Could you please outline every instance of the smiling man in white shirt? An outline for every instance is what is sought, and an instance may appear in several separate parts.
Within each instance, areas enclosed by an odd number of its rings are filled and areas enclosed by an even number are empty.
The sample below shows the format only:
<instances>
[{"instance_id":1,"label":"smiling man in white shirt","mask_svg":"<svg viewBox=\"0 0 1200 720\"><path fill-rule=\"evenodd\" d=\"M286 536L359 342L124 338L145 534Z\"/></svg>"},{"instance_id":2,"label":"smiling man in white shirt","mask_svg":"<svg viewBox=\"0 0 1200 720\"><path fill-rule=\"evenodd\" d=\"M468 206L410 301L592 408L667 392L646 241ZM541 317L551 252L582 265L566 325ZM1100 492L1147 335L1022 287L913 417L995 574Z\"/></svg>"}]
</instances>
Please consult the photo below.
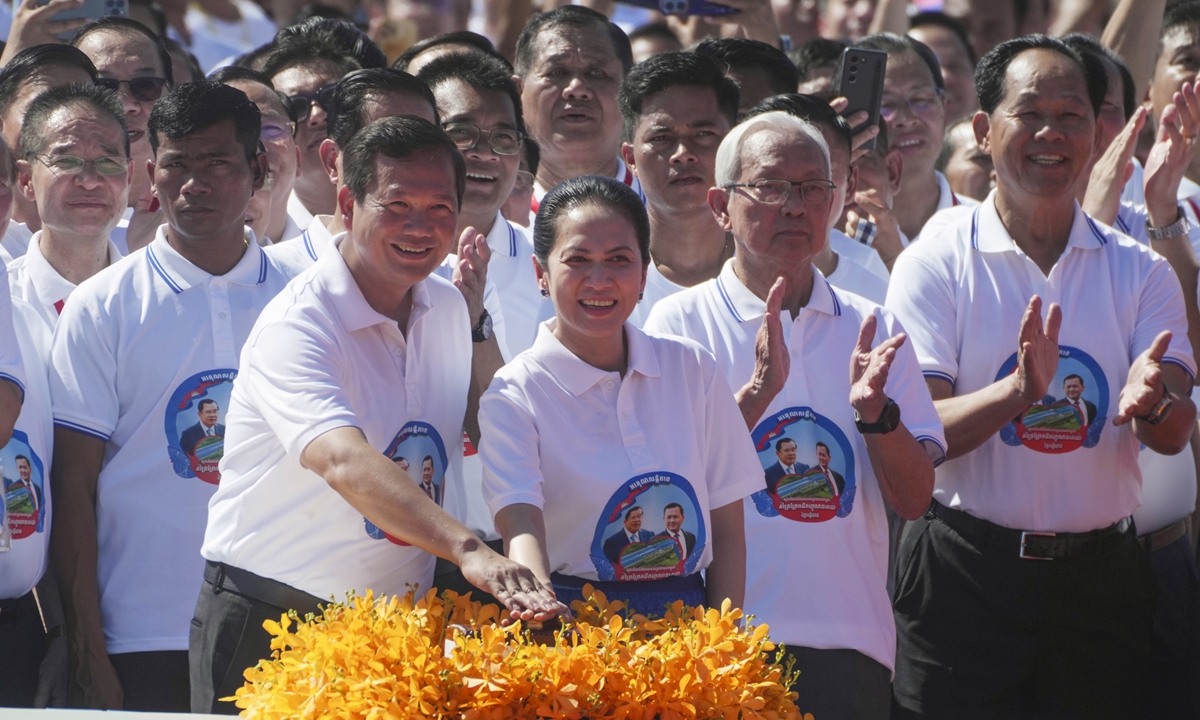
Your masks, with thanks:
<instances>
[{"instance_id":1,"label":"smiling man in white shirt","mask_svg":"<svg viewBox=\"0 0 1200 720\"><path fill-rule=\"evenodd\" d=\"M120 259L122 255L108 237L126 209L132 173L124 114L119 100L113 92L90 84L59 87L40 95L31 105L22 130L22 144L26 156L18 162L17 186L25 198L37 206L42 228L32 236L28 252L7 266L13 294L29 302L52 332L67 299L77 285Z\"/></svg>"},{"instance_id":2,"label":"smiling man in white shirt","mask_svg":"<svg viewBox=\"0 0 1200 720\"><path fill-rule=\"evenodd\" d=\"M436 555L458 563L468 581L493 595L517 616L547 618L562 608L528 570L496 553L436 504L438 494L421 488L448 489L447 476L457 471L472 374L472 333L463 296L452 284L432 274L452 247L465 177L463 161L452 141L432 123L408 116L382 119L359 132L345 149L346 179L338 200L348 232L335 238L335 248L299 277L264 312L243 351L244 374L235 385L227 428L230 444L222 463L223 481L212 501L202 554L209 561L192 631L193 711L236 713L232 704L217 702L242 684L242 671L270 655L271 639L261 621L287 610L314 611L318 601L354 590L393 595L430 588ZM296 517L308 518L322 527L320 534Z\"/></svg>"},{"instance_id":3,"label":"smiling man in white shirt","mask_svg":"<svg viewBox=\"0 0 1200 720\"><path fill-rule=\"evenodd\" d=\"M1029 36L1001 44L981 60L976 77L982 111L972 120L977 142L994 160L998 187L980 207L947 211L929 225L928 238L904 251L895 264L887 302L910 333L946 433L949 459L939 470L930 511L904 529L894 607L899 638L894 717L903 718L1088 716L1142 717L1155 590L1153 572L1129 518L1141 502L1140 444L1165 455L1183 450L1195 426L1196 408L1189 398L1195 371L1180 283L1165 259L1084 214L1073 191L1102 141L1096 117L1105 95L1106 74L1086 71L1088 60L1051 37ZM1074 374L1080 376L1079 395L1096 408L1086 424L1069 402L1054 397L1075 392Z\"/></svg>"},{"instance_id":4,"label":"smiling man in white shirt","mask_svg":"<svg viewBox=\"0 0 1200 720\"><path fill-rule=\"evenodd\" d=\"M735 394L763 470L761 489L745 502L747 560L745 610L771 626L773 639L786 645L801 673L796 684L804 710L818 717L887 718L895 653L894 626L886 586L888 531L885 504L905 518L918 518L928 505L936 463L945 455L942 428L919 373L915 355L895 317L872 302L830 285L813 263L825 243L835 198L827 146L818 127L785 112L770 112L746 120L726 135L716 156L716 186L708 192L711 211L736 242L737 251L716 279L661 300L651 313L646 329L693 339L712 352ZM821 470L823 463L843 478L842 488Z\"/></svg>"},{"instance_id":5,"label":"smiling man in white shirt","mask_svg":"<svg viewBox=\"0 0 1200 720\"><path fill-rule=\"evenodd\" d=\"M167 222L147 249L99 273L74 291L59 319L52 351L51 389L54 407L56 516L52 545L62 586L79 704L90 707L186 712L189 707L187 651L191 616L204 571L199 553L209 500L218 484L223 438L206 436L187 452L180 435L196 422L197 405L209 399L226 408L242 345L260 311L293 274L263 253L244 223L245 208L266 173L266 157L258 153L259 111L242 91L203 80L178 87L156 105L148 124L154 160L150 173Z\"/></svg>"}]
</instances>

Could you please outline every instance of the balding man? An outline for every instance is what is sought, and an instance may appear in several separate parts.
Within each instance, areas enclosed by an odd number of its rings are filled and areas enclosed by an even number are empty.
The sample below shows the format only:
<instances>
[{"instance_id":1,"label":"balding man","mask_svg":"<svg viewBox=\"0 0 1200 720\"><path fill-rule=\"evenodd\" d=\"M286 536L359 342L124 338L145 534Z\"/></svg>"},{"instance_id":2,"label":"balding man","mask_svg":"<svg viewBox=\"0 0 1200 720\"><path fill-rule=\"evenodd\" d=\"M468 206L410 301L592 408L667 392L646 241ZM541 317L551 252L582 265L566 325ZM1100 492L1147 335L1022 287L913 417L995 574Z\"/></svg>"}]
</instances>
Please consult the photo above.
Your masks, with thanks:
<instances>
[{"instance_id":1,"label":"balding man","mask_svg":"<svg viewBox=\"0 0 1200 720\"><path fill-rule=\"evenodd\" d=\"M745 506L748 563L745 608L772 627L773 639L785 643L801 674L795 685L806 710L818 717L887 718L890 705L890 683L895 656L894 629L887 592L888 528L884 503L905 518L918 518L930 502L935 463L945 455L942 428L921 378L916 356L894 317L873 302L830 285L813 263L827 242L830 214L836 212L829 149L819 127L786 112L769 112L740 123L723 140L716 155L716 187L709 191L709 206L719 225L732 236L737 249L717 278L658 301L645 328L690 338L712 351L735 393L764 469L764 486ZM824 446L826 458L813 450Z\"/></svg>"},{"instance_id":2,"label":"balding man","mask_svg":"<svg viewBox=\"0 0 1200 720\"><path fill-rule=\"evenodd\" d=\"M1105 73L1086 73L1084 58L1056 39L1028 36L1000 44L981 60L976 77L982 111L972 120L976 141L993 158L998 187L980 207L951 209L932 224L928 240L908 248L895 264L887 301L909 332L945 428L949 459L939 470L931 508L908 526L901 541L895 603L898 646L894 717L1143 717L1139 694L1146 684L1155 590L1153 573L1130 517L1141 501L1140 445L1167 455L1185 448L1197 415L1190 395L1195 369L1180 283L1166 261L1143 246L1086 216L1073 193L1101 142L1096 117L1105 98ZM1052 399L1076 375L1081 397L1096 408L1085 416L1068 400Z\"/></svg>"},{"instance_id":3,"label":"balding man","mask_svg":"<svg viewBox=\"0 0 1200 720\"><path fill-rule=\"evenodd\" d=\"M566 6L534 16L523 30L518 41L515 64L528 133L538 144L541 154L534 190L533 211L548 189L569 178L593 173L615 178L642 194L640 184L620 156L623 122L617 99L624 77L633 64L629 41L624 32L601 14L584 7Z\"/></svg>"}]
</instances>

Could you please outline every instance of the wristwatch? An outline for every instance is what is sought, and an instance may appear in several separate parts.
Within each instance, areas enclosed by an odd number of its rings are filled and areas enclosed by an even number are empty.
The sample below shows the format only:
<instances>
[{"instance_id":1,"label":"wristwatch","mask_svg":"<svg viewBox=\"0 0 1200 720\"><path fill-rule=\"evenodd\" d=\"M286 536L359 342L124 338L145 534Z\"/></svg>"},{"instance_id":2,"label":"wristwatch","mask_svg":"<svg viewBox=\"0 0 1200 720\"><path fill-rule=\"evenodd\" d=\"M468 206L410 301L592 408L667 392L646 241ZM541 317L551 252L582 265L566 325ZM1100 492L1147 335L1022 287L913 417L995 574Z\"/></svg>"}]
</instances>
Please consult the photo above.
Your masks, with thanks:
<instances>
[{"instance_id":1,"label":"wristwatch","mask_svg":"<svg viewBox=\"0 0 1200 720\"><path fill-rule=\"evenodd\" d=\"M1155 228L1151 227L1149 218L1146 221L1146 231L1148 239L1152 241L1158 241L1171 239L1183 236L1187 234L1190 228L1190 224L1185 213L1180 207L1178 219L1173 223L1161 228Z\"/></svg>"},{"instance_id":2,"label":"wristwatch","mask_svg":"<svg viewBox=\"0 0 1200 720\"><path fill-rule=\"evenodd\" d=\"M476 325L472 330L472 342L477 343L484 342L491 338L493 333L492 320L488 312L485 308Z\"/></svg>"},{"instance_id":3,"label":"wristwatch","mask_svg":"<svg viewBox=\"0 0 1200 720\"><path fill-rule=\"evenodd\" d=\"M858 431L862 434L887 434L897 429L900 425L901 413L899 405L889 398L886 403L877 421L873 423L864 423L855 410L855 424Z\"/></svg>"},{"instance_id":4,"label":"wristwatch","mask_svg":"<svg viewBox=\"0 0 1200 720\"><path fill-rule=\"evenodd\" d=\"M1164 391L1162 396L1156 404L1149 412L1142 416L1137 417L1138 420L1152 426L1157 425L1166 420L1172 410L1173 401L1168 390L1164 387Z\"/></svg>"}]
</instances>

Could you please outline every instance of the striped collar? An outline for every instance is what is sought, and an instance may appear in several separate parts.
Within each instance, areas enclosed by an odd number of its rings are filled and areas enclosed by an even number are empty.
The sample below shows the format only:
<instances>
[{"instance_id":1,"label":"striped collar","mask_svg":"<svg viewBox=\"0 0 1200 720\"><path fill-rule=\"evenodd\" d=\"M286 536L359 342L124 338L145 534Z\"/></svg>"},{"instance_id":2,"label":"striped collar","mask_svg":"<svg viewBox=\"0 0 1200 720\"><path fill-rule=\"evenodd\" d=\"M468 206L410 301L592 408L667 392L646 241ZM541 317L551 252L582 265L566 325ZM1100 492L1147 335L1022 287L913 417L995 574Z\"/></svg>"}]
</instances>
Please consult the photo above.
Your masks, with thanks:
<instances>
[{"instance_id":1,"label":"striped collar","mask_svg":"<svg viewBox=\"0 0 1200 720\"><path fill-rule=\"evenodd\" d=\"M516 230L503 216L498 210L493 225L486 238L489 247L493 252L509 257L517 257L517 243Z\"/></svg>"},{"instance_id":2,"label":"striped collar","mask_svg":"<svg viewBox=\"0 0 1200 720\"><path fill-rule=\"evenodd\" d=\"M168 224L159 227L155 238L146 249L146 258L156 276L177 295L195 286L207 283L215 277L188 261L171 246L166 237ZM261 284L267 279L268 261L260 245L256 242L252 232L246 227L245 234L248 245L242 257L230 271L219 277L230 283L249 286Z\"/></svg>"},{"instance_id":3,"label":"striped collar","mask_svg":"<svg viewBox=\"0 0 1200 720\"><path fill-rule=\"evenodd\" d=\"M727 261L718 277L712 282L723 308L736 322L741 323L760 320L765 313L766 303L751 292L739 279L733 269L733 259ZM806 309L832 316L841 316L841 303L832 287L814 265L811 267L813 275L813 285L808 304L801 311Z\"/></svg>"},{"instance_id":4,"label":"striped collar","mask_svg":"<svg viewBox=\"0 0 1200 720\"><path fill-rule=\"evenodd\" d=\"M970 242L972 248L986 253L1016 252L1023 255L1001 220L995 207L995 192L982 205L974 210L970 228ZM1079 204L1075 201L1074 210L1074 217L1065 252L1073 248L1083 250L1103 248L1109 241L1104 232L1096 222L1082 211Z\"/></svg>"}]
</instances>

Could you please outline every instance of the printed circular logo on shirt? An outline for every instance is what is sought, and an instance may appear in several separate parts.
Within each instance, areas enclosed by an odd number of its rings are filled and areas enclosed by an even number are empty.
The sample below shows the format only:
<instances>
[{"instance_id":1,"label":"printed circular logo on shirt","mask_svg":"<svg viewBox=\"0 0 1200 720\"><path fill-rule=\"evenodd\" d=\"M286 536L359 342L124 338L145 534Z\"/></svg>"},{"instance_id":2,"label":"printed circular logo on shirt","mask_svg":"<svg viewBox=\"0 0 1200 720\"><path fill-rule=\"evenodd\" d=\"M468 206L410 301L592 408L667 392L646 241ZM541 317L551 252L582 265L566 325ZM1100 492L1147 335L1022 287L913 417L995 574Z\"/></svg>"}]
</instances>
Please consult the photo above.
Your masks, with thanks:
<instances>
[{"instance_id":1,"label":"printed circular logo on shirt","mask_svg":"<svg viewBox=\"0 0 1200 720\"><path fill-rule=\"evenodd\" d=\"M766 517L782 516L798 522L824 522L837 517L846 517L851 513L856 493L855 467L853 450L844 432L831 420L807 407L791 407L763 420L753 432L752 437L765 475L766 489L752 495L757 512Z\"/></svg>"},{"instance_id":2,"label":"printed circular logo on shirt","mask_svg":"<svg viewBox=\"0 0 1200 720\"><path fill-rule=\"evenodd\" d=\"M385 450L384 455L411 476L428 497L440 506L444 503L445 474L447 465L447 456L442 439L433 426L423 422L411 422L405 425ZM366 534L373 539L379 540L386 539L395 544L405 546L410 544L387 534L364 517Z\"/></svg>"},{"instance_id":3,"label":"printed circular logo on shirt","mask_svg":"<svg viewBox=\"0 0 1200 720\"><path fill-rule=\"evenodd\" d=\"M165 417L165 429L168 445L168 451L175 473L182 478L198 478L207 483L218 484L220 477L218 469L219 462L223 456L225 427L223 420L228 405L237 369L214 369L193 375L178 386L167 403Z\"/></svg>"},{"instance_id":4,"label":"printed circular logo on shirt","mask_svg":"<svg viewBox=\"0 0 1200 720\"><path fill-rule=\"evenodd\" d=\"M1058 368L1045 396L1041 401L1030 406L1000 431L1000 438L1006 445L1017 447L1024 446L1038 452L1056 454L1071 452L1081 447L1091 448L1097 445L1106 424L1110 391L1106 377L1097 362L1083 350L1060 345ZM1017 354L1013 353L1000 369L995 379L999 380L1017 370Z\"/></svg>"},{"instance_id":5,"label":"printed circular logo on shirt","mask_svg":"<svg viewBox=\"0 0 1200 720\"><path fill-rule=\"evenodd\" d=\"M690 574L694 572L706 546L706 528L693 487L684 477L670 472L655 472L634 477L621 486L608 502L598 522L590 550L591 558L601 581L649 581Z\"/></svg>"},{"instance_id":6,"label":"printed circular logo on shirt","mask_svg":"<svg viewBox=\"0 0 1200 720\"><path fill-rule=\"evenodd\" d=\"M3 478L4 494L12 540L17 540L45 531L45 513L44 466L42 460L30 448L27 435L22 431L14 430L10 442L0 450L0 474Z\"/></svg>"}]
</instances>

